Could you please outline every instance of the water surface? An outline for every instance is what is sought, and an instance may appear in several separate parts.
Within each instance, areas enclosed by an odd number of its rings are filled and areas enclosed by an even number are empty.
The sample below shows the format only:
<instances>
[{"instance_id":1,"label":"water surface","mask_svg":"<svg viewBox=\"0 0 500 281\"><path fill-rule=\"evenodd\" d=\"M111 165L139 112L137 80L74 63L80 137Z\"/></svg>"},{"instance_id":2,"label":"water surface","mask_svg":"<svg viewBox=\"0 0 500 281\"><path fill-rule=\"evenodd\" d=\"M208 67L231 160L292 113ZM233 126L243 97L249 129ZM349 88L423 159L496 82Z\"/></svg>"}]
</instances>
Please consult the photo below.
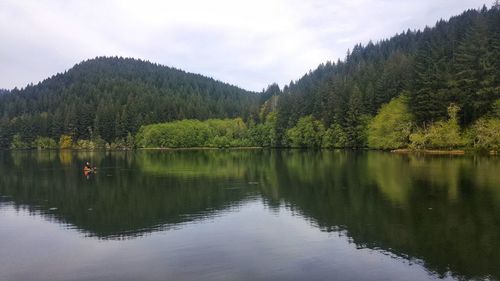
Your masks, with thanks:
<instances>
[{"instance_id":1,"label":"water surface","mask_svg":"<svg viewBox=\"0 0 500 281\"><path fill-rule=\"evenodd\" d=\"M369 280L500 279L500 159L492 157L407 156L380 152L231 150L222 151L192 151L105 153L45 152L0 152L0 167L3 172L0 178L0 280ZM100 167L98 173L84 176L81 167L86 160Z\"/></svg>"}]
</instances>

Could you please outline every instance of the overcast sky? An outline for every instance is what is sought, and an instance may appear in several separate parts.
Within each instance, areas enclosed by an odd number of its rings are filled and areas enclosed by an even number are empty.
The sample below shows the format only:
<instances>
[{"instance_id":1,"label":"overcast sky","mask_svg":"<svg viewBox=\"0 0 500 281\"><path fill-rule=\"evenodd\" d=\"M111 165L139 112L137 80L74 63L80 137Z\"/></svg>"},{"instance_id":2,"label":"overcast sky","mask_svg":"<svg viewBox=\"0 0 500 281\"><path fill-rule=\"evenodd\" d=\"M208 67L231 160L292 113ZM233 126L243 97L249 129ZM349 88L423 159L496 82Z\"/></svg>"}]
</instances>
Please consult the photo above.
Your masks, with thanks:
<instances>
[{"instance_id":1,"label":"overcast sky","mask_svg":"<svg viewBox=\"0 0 500 281\"><path fill-rule=\"evenodd\" d=\"M259 91L275 81L281 86L300 77L309 70L317 67L320 63L345 57L347 49L358 43L366 44L370 39L375 42L407 29L421 29L428 25L432 26L441 18L446 19L470 8L478 8L485 4L489 7L491 3L479 0L258 0L239 1L235 0L131 1L96 1L0 0L0 88L22 87L31 82L36 83L56 73L65 71L80 61L98 56L119 56L139 58L212 77L251 90Z\"/></svg>"}]
</instances>

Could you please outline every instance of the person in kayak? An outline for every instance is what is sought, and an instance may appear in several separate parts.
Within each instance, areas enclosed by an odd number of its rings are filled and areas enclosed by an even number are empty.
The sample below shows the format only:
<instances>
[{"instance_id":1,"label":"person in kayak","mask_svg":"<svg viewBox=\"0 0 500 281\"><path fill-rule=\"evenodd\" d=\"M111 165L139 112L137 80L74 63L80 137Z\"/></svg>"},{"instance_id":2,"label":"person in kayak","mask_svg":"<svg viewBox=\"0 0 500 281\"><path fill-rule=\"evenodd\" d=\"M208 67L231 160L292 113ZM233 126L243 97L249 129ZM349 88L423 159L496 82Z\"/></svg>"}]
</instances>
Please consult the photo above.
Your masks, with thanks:
<instances>
[{"instance_id":1,"label":"person in kayak","mask_svg":"<svg viewBox=\"0 0 500 281\"><path fill-rule=\"evenodd\" d=\"M90 175L96 173L97 167L92 167L89 162L86 162L84 166L83 171L84 176L88 179L90 179Z\"/></svg>"},{"instance_id":2,"label":"person in kayak","mask_svg":"<svg viewBox=\"0 0 500 281\"><path fill-rule=\"evenodd\" d=\"M86 163L84 167L84 171L92 171L93 170L92 167L89 162L86 162Z\"/></svg>"}]
</instances>

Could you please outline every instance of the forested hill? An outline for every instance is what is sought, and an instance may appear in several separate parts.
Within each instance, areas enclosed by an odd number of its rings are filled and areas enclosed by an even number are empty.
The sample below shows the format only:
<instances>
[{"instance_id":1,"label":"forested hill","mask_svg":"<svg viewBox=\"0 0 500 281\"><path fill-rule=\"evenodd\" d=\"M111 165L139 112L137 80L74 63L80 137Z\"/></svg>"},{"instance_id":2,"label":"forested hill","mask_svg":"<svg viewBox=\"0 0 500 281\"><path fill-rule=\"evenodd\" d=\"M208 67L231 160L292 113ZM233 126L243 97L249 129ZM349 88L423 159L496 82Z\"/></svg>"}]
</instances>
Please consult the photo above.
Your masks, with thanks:
<instances>
[{"instance_id":1,"label":"forested hill","mask_svg":"<svg viewBox=\"0 0 500 281\"><path fill-rule=\"evenodd\" d=\"M0 146L7 147L15 134L19 135L24 142L31 143L36 136L46 136L57 140L63 134L72 136L74 140L91 138L98 135L108 142L125 137L129 133L134 134L141 125L187 118L204 119L212 118L247 117L258 112L260 94L246 91L234 86L206 77L136 59L112 57L100 57L79 63L69 70L45 80L36 85L29 85L22 90L15 89L8 93L0 96Z\"/></svg>"},{"instance_id":2,"label":"forested hill","mask_svg":"<svg viewBox=\"0 0 500 281\"><path fill-rule=\"evenodd\" d=\"M279 97L277 130L279 142L284 142L286 130L295 125L300 117L311 115L315 119L320 121L327 127L341 129L348 135L346 146L357 147L366 145L363 126L365 119L375 115L383 104L387 103L393 98L404 94L408 99L407 105L416 125L424 127L434 122L448 118L447 107L453 103L459 107L458 116L459 124L464 128L491 111L494 103L500 96L500 7L496 5L490 9L469 10L446 21L441 20L433 27L418 31L409 30L393 37L375 44L357 45L348 53L345 60L323 64L300 79L286 86Z\"/></svg>"}]
</instances>

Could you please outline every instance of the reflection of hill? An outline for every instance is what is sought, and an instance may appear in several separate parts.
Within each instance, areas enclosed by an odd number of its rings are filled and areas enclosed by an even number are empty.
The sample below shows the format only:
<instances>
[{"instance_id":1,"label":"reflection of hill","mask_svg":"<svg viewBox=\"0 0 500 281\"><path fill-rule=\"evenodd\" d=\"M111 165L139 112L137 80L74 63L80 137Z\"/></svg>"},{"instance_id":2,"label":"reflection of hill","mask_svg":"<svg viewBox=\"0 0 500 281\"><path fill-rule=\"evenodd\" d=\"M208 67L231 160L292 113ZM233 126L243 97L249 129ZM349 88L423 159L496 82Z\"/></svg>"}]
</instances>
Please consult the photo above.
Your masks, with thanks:
<instances>
[{"instance_id":1,"label":"reflection of hill","mask_svg":"<svg viewBox=\"0 0 500 281\"><path fill-rule=\"evenodd\" d=\"M493 276L500 279L500 255L500 218L499 175L492 172L500 168L499 162L495 159L445 158L419 158L380 153L338 153L330 155L326 153L294 153L276 162L277 178L277 190L263 190L267 195L275 200L282 200L326 231L341 229L346 230L349 237L359 246L387 250L402 256L421 259L427 268L439 274L445 274L448 270L466 278ZM485 174L483 170L490 170L491 174Z\"/></svg>"},{"instance_id":2,"label":"reflection of hill","mask_svg":"<svg viewBox=\"0 0 500 281\"><path fill-rule=\"evenodd\" d=\"M103 238L122 237L132 237L178 224L216 215L218 211L235 206L255 193L244 179L243 175L236 177L230 174L225 177L227 181L221 183L220 178L224 176L220 171L212 175L206 174L194 177L192 176L198 166L188 167L184 161L173 154L174 159L142 155L138 158L133 155L120 154L103 156L88 154L86 159L94 158L94 162L102 169L88 180L82 175L78 163L84 162L85 158L78 160L82 154L63 153L59 158L49 154L32 154L24 153L2 158L0 166L5 172L10 166L16 167L15 171L0 177L0 194L6 195L16 204L61 220L89 234ZM157 170L161 170L161 161L166 161L164 176L158 172L148 176L142 170L150 171L149 165L153 165ZM69 166L61 166L60 158L66 159L63 163L68 165L67 158L73 159ZM218 161L216 165L225 170L229 170ZM172 163L179 163L181 170ZM50 207L58 210L49 211Z\"/></svg>"},{"instance_id":3,"label":"reflection of hill","mask_svg":"<svg viewBox=\"0 0 500 281\"><path fill-rule=\"evenodd\" d=\"M172 227L178 224L217 215L222 210L237 206L261 193L266 204L274 209L283 205L301 214L324 231L343 230L357 246L389 251L401 256L421 260L428 269L439 274L450 271L460 277L473 278L490 277L500 279L500 255L500 189L500 162L497 158L435 157L417 157L376 152L300 151L207 151L149 152L106 154L46 154L0 153L0 168L9 172L0 178L0 194L9 196L15 204L37 210L70 224L85 232L102 238L131 237ZM80 173L79 163L91 158L102 170L88 181ZM58 207L54 212L47 211L51 207ZM256 186L249 182L260 182Z\"/></svg>"}]
</instances>

